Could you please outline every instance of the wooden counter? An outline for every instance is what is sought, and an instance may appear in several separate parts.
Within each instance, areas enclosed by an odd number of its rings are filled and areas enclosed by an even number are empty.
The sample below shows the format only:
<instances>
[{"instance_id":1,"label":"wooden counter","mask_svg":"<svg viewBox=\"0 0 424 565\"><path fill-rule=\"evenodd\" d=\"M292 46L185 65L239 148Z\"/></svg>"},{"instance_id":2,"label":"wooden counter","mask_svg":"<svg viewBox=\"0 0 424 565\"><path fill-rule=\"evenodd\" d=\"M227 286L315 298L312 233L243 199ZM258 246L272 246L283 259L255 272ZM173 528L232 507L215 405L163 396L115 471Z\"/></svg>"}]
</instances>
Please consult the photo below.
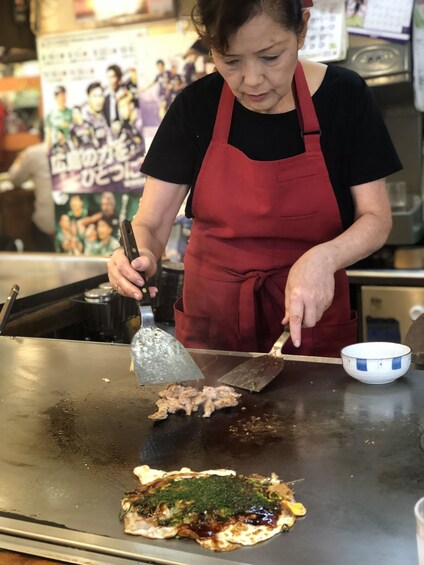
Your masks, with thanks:
<instances>
[{"instance_id":1,"label":"wooden counter","mask_svg":"<svg viewBox=\"0 0 424 565\"><path fill-rule=\"evenodd\" d=\"M48 560L38 557L34 557L13 552L5 551L0 549L0 565L62 565L63 562Z\"/></svg>"}]
</instances>

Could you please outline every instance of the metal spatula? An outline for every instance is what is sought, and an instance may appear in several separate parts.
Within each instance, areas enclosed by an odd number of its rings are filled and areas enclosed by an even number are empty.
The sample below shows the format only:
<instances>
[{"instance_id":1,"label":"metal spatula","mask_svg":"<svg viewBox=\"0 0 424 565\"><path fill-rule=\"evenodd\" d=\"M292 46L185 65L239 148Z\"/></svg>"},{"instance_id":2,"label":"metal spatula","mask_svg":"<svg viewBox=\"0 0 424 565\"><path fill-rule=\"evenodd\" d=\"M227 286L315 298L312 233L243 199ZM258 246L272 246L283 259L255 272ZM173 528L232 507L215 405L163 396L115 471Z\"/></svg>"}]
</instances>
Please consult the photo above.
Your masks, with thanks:
<instances>
[{"instance_id":1,"label":"metal spatula","mask_svg":"<svg viewBox=\"0 0 424 565\"><path fill-rule=\"evenodd\" d=\"M17 296L20 290L18 284L14 284L9 293L0 313L0 336L4 330L10 314L12 307Z\"/></svg>"},{"instance_id":2,"label":"metal spatula","mask_svg":"<svg viewBox=\"0 0 424 565\"><path fill-rule=\"evenodd\" d=\"M155 323L151 300L147 285L147 278L141 271L145 283L140 289L142 296L142 301L137 301L140 311L141 327L134 336L131 343L131 354L134 365L134 371L141 385L146 385L204 379L203 375L189 353L175 337L155 326ZM131 263L139 255L131 224L127 219L121 223L121 233L125 254Z\"/></svg>"},{"instance_id":3,"label":"metal spatula","mask_svg":"<svg viewBox=\"0 0 424 565\"><path fill-rule=\"evenodd\" d=\"M404 343L410 347L412 351L412 362L420 366L424 366L424 314L423 314L415 320L409 328L406 335Z\"/></svg>"},{"instance_id":4,"label":"metal spatula","mask_svg":"<svg viewBox=\"0 0 424 565\"><path fill-rule=\"evenodd\" d=\"M282 347L290 336L290 332L288 326L274 344L269 353L260 356L254 357L242 363L217 380L221 383L232 386L245 389L251 392L259 392L277 376L283 368L284 362L281 352Z\"/></svg>"}]
</instances>

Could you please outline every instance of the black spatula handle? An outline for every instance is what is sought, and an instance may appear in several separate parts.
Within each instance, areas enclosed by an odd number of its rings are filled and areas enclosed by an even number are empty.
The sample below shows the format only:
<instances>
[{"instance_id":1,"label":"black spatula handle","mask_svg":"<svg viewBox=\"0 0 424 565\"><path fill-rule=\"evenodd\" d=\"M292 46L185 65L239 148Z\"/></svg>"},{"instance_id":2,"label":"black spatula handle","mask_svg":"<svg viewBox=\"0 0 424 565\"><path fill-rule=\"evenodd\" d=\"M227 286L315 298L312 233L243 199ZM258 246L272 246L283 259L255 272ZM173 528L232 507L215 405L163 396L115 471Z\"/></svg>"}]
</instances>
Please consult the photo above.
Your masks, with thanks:
<instances>
[{"instance_id":1,"label":"black spatula handle","mask_svg":"<svg viewBox=\"0 0 424 565\"><path fill-rule=\"evenodd\" d=\"M14 284L10 291L6 300L1 310L0 315L0 335L4 330L9 317L10 312L12 308L14 302L18 294L20 289L18 285Z\"/></svg>"},{"instance_id":2,"label":"black spatula handle","mask_svg":"<svg viewBox=\"0 0 424 565\"><path fill-rule=\"evenodd\" d=\"M130 263L139 256L136 240L134 235L131 223L129 220L123 220L120 225L121 236L125 254L130 262ZM142 294L142 299L143 304L147 305L151 305L152 301L148 290L147 283L147 277L144 271L140 271L140 274L145 281L144 285L138 287Z\"/></svg>"}]
</instances>

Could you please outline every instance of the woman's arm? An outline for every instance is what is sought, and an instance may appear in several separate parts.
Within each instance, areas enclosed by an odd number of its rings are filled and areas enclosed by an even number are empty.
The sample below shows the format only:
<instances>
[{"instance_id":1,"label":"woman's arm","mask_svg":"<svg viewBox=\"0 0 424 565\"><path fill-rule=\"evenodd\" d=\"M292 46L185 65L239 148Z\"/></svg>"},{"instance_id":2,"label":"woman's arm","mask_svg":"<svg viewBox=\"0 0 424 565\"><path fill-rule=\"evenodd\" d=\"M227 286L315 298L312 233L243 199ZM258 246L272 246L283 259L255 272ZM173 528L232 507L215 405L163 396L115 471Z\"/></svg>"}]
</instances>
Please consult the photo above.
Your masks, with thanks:
<instances>
[{"instance_id":1,"label":"woman's arm","mask_svg":"<svg viewBox=\"0 0 424 565\"><path fill-rule=\"evenodd\" d=\"M117 249L112 255L108 263L109 280L116 289L119 285L119 292L124 295L139 299L141 299L141 294L137 287L144 282L138 271L144 271L149 279L156 271L157 261L160 259L168 241L170 233L179 209L188 191L188 185L170 183L149 177L146 182L137 212L132 222L133 231L136 238L140 257L134 260L130 266L122 248Z\"/></svg>"},{"instance_id":2,"label":"woman's arm","mask_svg":"<svg viewBox=\"0 0 424 565\"><path fill-rule=\"evenodd\" d=\"M333 240L317 245L304 254L291 268L285 289L285 314L282 324L289 324L294 345L300 345L301 337L301 327L313 327L321 318L326 309L331 305L334 295L334 273L339 270L353 264L369 255L384 245L389 234L392 224L391 211L385 185L385 179L380 179L372 182L352 187L351 192L355 209L355 221L349 228Z\"/></svg>"}]
</instances>

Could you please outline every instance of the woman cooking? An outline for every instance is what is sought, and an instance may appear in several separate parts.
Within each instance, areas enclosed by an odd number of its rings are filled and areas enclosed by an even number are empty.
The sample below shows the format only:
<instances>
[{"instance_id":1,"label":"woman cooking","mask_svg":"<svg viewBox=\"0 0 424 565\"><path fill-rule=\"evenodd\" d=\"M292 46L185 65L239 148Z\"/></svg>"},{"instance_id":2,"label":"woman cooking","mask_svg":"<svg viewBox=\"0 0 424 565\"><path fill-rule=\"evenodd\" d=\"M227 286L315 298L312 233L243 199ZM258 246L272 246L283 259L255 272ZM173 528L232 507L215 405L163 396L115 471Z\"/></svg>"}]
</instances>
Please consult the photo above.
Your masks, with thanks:
<instances>
[{"instance_id":1,"label":"woman cooking","mask_svg":"<svg viewBox=\"0 0 424 565\"><path fill-rule=\"evenodd\" d=\"M356 340L356 320L350 309L348 280L344 268L371 254L385 243L391 227L391 213L385 187L385 177L402 168L370 90L359 76L346 68L298 60L298 51L303 45L310 13L300 0L199 0L192 17L200 37L210 47L217 71L195 82L180 93L164 118L141 168L148 177L138 210L132 223L141 256L130 265L121 248L115 251L109 262L109 280L122 295L140 298L141 270L151 277L164 250L177 213L188 192L187 214L194 218L185 260L184 295L175 308L176 337L187 347L245 351L268 351L287 323L292 336L283 352L338 357L340 348Z\"/></svg>"}]
</instances>

